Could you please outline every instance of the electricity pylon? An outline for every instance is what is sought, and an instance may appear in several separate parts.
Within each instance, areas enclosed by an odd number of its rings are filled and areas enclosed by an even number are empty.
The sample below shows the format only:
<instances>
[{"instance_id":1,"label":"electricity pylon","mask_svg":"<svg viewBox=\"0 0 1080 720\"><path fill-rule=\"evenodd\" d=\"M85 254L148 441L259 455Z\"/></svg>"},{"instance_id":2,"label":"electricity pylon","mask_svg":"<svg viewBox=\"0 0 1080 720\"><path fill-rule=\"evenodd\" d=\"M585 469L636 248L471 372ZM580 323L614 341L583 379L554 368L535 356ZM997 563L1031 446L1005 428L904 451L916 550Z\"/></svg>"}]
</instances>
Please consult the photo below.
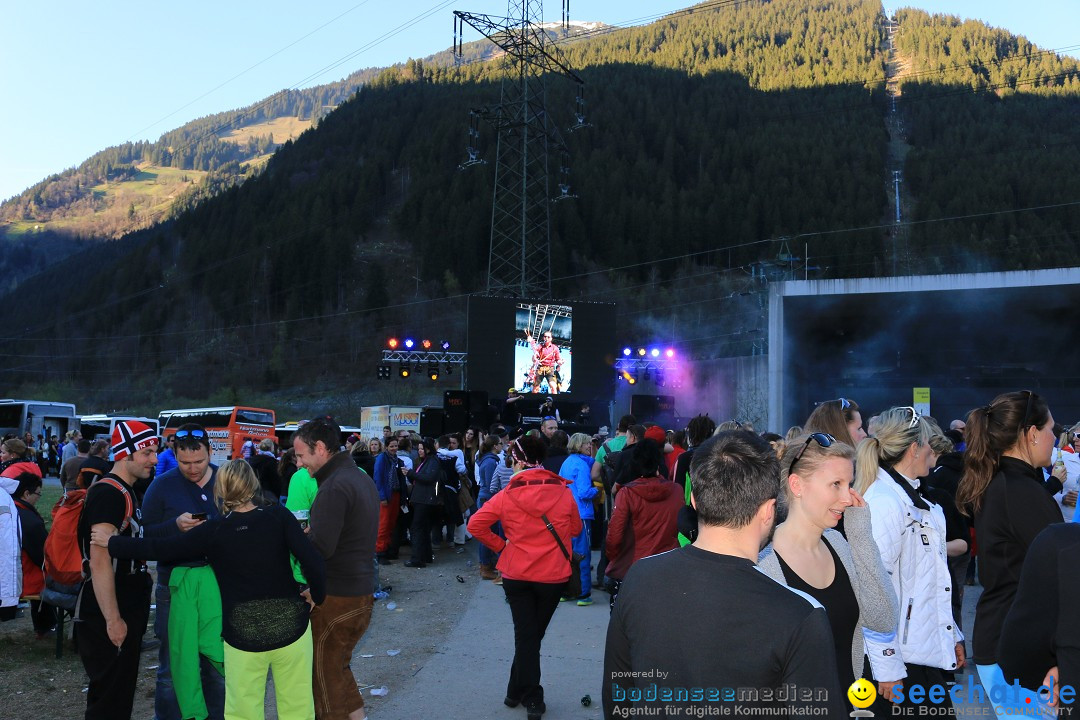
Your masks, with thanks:
<instances>
[{"instance_id":1,"label":"electricity pylon","mask_svg":"<svg viewBox=\"0 0 1080 720\"><path fill-rule=\"evenodd\" d=\"M479 163L478 118L488 121L497 133L496 166L492 213L487 295L547 298L551 296L550 211L552 201L574 197L570 192L566 146L559 131L550 120L546 105L545 73L558 73L580 85L574 123L571 130L587 126L584 120L584 103L580 90L583 83L543 27L543 0L508 0L507 18L455 11L455 56L462 57L462 32L466 23L482 33L503 51L507 73L501 84L500 104L472 111L469 133L468 158L463 167ZM548 166L549 148L553 146L560 151L559 194L553 199L549 193ZM562 27L569 29L568 0L563 0Z\"/></svg>"}]
</instances>

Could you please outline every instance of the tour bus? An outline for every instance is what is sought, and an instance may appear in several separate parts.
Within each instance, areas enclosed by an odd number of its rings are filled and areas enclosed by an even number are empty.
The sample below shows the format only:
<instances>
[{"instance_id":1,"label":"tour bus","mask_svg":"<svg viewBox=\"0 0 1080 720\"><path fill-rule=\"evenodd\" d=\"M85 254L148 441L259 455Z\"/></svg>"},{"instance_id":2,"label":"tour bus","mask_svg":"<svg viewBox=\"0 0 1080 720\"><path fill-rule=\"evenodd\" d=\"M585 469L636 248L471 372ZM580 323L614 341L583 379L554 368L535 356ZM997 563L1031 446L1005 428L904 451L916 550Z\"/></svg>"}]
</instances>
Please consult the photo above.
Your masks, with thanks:
<instances>
[{"instance_id":1,"label":"tour bus","mask_svg":"<svg viewBox=\"0 0 1080 720\"><path fill-rule=\"evenodd\" d=\"M159 434L159 421L151 418L116 414L94 414L80 417L80 431L83 438L92 442L98 439L111 441L113 431L117 423L132 420L141 422L152 428L155 434Z\"/></svg>"},{"instance_id":2,"label":"tour bus","mask_svg":"<svg viewBox=\"0 0 1080 720\"><path fill-rule=\"evenodd\" d=\"M161 411L158 418L161 434L166 438L175 433L177 428L187 423L196 423L207 430L211 447L211 461L220 464L234 458L243 458L242 446L249 437L257 445L263 438L270 438L277 442L275 431L275 414L273 410L240 406L218 407L165 410Z\"/></svg>"},{"instance_id":3,"label":"tour bus","mask_svg":"<svg viewBox=\"0 0 1080 720\"><path fill-rule=\"evenodd\" d=\"M283 448L288 450L292 445L292 436L303 423L294 421L290 421L285 423L277 425L276 430L278 441ZM361 428L354 426L340 425L341 435L341 445L344 446L348 438L353 434L362 435Z\"/></svg>"},{"instance_id":4,"label":"tour bus","mask_svg":"<svg viewBox=\"0 0 1080 720\"><path fill-rule=\"evenodd\" d=\"M78 429L78 419L74 404L46 401L10 399L0 399L0 437L9 433L16 434L21 439L26 432L30 432L36 443L38 435L49 436L55 435L62 441L67 431Z\"/></svg>"}]
</instances>

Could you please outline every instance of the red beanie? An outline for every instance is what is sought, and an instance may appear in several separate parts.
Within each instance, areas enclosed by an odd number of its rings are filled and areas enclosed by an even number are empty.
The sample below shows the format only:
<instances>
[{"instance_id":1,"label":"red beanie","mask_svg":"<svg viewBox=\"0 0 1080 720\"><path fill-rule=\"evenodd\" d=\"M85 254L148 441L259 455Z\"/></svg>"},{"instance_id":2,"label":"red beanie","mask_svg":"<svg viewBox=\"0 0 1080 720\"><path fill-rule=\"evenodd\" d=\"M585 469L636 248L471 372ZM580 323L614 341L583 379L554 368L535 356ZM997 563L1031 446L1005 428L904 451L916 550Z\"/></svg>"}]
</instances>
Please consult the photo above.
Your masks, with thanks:
<instances>
[{"instance_id":1,"label":"red beanie","mask_svg":"<svg viewBox=\"0 0 1080 720\"><path fill-rule=\"evenodd\" d=\"M111 439L111 450L116 462L132 454L145 447L158 444L157 436L153 429L141 422L133 420L116 423Z\"/></svg>"}]
</instances>

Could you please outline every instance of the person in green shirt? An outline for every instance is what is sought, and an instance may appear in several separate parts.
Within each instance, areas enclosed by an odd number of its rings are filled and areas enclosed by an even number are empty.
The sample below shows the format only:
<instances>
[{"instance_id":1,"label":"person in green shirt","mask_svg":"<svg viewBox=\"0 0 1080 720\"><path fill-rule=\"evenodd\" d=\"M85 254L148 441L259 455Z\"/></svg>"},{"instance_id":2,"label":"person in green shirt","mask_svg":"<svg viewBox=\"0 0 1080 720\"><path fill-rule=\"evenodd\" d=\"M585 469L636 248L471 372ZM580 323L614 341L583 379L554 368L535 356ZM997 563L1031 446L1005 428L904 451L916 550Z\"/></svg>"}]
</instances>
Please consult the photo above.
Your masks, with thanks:
<instances>
[{"instance_id":1,"label":"person in green shirt","mask_svg":"<svg viewBox=\"0 0 1080 720\"><path fill-rule=\"evenodd\" d=\"M285 505L288 510L294 513L301 511L309 511L319 488L316 481L305 468L298 468L289 481L289 490ZM302 584L308 584L298 562L294 555L291 559L294 578Z\"/></svg>"}]
</instances>

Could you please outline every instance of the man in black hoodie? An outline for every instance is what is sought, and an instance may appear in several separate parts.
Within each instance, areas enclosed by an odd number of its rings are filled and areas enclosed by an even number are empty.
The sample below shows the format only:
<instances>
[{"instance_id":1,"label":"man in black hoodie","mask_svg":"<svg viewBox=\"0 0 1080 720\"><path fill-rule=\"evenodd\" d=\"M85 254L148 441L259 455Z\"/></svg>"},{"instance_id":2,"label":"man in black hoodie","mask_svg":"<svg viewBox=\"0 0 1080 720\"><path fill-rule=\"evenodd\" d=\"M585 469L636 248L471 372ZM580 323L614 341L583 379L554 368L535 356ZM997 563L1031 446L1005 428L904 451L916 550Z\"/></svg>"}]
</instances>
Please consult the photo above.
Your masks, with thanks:
<instances>
[{"instance_id":1,"label":"man in black hoodie","mask_svg":"<svg viewBox=\"0 0 1080 720\"><path fill-rule=\"evenodd\" d=\"M952 610L954 619L958 627L962 629L962 611L965 583L971 558L971 526L968 518L959 511L955 501L958 484L963 474L963 453L953 450L953 441L948 436L938 436L931 439L931 445L944 442L948 444L937 448L944 451L938 457L937 464L926 478L926 496L942 507L946 520L946 541L963 538L969 546L964 553L948 556L948 565L952 581Z\"/></svg>"},{"instance_id":2,"label":"man in black hoodie","mask_svg":"<svg viewBox=\"0 0 1080 720\"><path fill-rule=\"evenodd\" d=\"M550 471L556 474L560 473L562 464L568 456L567 447L568 447L569 437L566 431L555 429L548 438L549 445L547 458L544 462L543 466Z\"/></svg>"}]
</instances>

